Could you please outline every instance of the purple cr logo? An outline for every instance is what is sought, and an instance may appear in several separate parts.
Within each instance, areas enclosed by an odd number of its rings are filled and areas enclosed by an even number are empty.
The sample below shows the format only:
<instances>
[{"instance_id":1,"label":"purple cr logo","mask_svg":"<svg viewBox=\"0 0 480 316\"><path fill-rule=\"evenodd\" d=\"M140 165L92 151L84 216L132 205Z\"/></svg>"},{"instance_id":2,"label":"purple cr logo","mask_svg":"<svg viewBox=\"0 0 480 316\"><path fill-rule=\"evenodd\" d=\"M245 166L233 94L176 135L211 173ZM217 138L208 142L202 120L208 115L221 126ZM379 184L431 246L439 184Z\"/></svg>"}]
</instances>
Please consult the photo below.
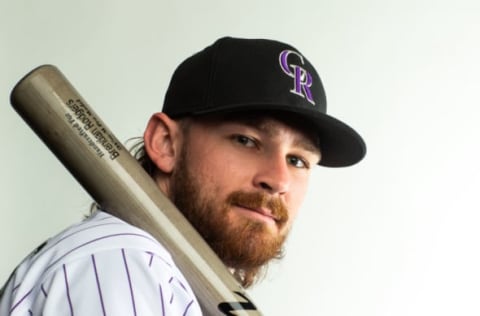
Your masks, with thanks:
<instances>
[{"instance_id":1,"label":"purple cr logo","mask_svg":"<svg viewBox=\"0 0 480 316\"><path fill-rule=\"evenodd\" d=\"M285 50L280 53L279 60L283 72L294 79L294 87L290 92L305 98L313 105L315 104L310 88L313 82L311 74L306 71L305 69L298 65L294 64L289 64L288 59L291 54L296 55L303 66L304 62L303 56L296 52L291 50Z\"/></svg>"}]
</instances>

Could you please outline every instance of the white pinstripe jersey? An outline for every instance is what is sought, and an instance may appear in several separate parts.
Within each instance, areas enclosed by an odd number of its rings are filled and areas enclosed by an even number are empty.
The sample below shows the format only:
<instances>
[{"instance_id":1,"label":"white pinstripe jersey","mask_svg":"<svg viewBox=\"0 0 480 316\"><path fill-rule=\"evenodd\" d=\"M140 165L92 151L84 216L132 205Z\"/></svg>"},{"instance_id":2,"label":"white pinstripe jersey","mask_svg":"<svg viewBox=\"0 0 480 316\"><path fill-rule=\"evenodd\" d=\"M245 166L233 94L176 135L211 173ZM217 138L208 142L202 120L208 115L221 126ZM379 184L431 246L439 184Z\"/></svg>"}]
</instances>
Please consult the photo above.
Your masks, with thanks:
<instances>
[{"instance_id":1,"label":"white pinstripe jersey","mask_svg":"<svg viewBox=\"0 0 480 316\"><path fill-rule=\"evenodd\" d=\"M86 315L90 316L101 315L183 315L187 316L202 315L200 307L190 287L182 274L175 265L169 253L151 235L108 214L99 211L84 221L67 229L47 242L45 246L29 255L18 267L5 286L3 296L0 301L0 315L45 315Z\"/></svg>"}]
</instances>

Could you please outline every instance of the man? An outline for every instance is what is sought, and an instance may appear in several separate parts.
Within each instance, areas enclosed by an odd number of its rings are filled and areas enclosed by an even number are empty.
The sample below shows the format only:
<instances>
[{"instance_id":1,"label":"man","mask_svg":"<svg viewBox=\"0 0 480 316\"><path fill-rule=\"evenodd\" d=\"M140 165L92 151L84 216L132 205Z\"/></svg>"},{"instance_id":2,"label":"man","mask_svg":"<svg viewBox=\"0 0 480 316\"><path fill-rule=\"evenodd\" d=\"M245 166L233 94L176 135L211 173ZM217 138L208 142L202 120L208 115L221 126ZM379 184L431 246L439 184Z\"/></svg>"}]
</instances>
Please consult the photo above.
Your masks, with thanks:
<instances>
[{"instance_id":1,"label":"man","mask_svg":"<svg viewBox=\"0 0 480 316\"><path fill-rule=\"evenodd\" d=\"M142 142L134 154L161 189L183 213L242 284L246 287L251 286L269 261L282 256L282 247L303 200L312 168L317 164L333 167L350 166L364 158L366 148L362 138L348 126L326 114L325 94L319 77L310 62L293 47L276 41L223 38L184 61L175 71L166 95L162 112L154 114L147 125ZM88 219L66 230L48 241L23 261L7 283L0 304L0 315L201 315L200 307L188 283L165 248L145 232L102 211L101 206Z\"/></svg>"}]
</instances>

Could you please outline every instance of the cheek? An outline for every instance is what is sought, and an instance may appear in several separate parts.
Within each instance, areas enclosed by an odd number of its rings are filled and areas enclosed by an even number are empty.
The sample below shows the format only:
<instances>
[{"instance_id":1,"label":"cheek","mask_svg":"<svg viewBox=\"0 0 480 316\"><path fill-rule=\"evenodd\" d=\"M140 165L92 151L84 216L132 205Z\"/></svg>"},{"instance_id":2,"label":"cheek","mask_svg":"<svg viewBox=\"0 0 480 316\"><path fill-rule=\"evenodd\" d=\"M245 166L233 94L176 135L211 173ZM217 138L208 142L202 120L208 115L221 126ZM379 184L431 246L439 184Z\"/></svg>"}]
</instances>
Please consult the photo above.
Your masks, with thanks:
<instances>
[{"instance_id":1,"label":"cheek","mask_svg":"<svg viewBox=\"0 0 480 316\"><path fill-rule=\"evenodd\" d=\"M189 167L194 176L197 178L204 189L210 192L210 194L214 194L221 198L224 197L233 191L241 189L244 185L247 172L235 159L235 157L231 157L224 151L222 151L217 148L213 149L207 152L204 151L200 153L195 157L189 157L190 163Z\"/></svg>"},{"instance_id":2,"label":"cheek","mask_svg":"<svg viewBox=\"0 0 480 316\"><path fill-rule=\"evenodd\" d=\"M306 193L307 192L308 180L302 180L304 181L299 181L293 184L288 198L287 205L289 209L290 213L290 217L292 220L295 219L303 204Z\"/></svg>"}]
</instances>

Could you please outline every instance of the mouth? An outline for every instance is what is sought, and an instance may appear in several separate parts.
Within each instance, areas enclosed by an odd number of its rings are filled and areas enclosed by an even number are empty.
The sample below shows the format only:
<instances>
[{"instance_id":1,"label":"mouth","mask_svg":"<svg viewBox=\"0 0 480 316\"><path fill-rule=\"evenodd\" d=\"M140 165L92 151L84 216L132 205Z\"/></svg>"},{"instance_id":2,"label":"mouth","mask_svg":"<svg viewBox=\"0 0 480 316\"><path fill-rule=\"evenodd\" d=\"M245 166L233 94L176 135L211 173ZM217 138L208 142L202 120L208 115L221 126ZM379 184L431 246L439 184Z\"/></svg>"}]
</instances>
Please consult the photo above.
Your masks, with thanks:
<instances>
[{"instance_id":1,"label":"mouth","mask_svg":"<svg viewBox=\"0 0 480 316\"><path fill-rule=\"evenodd\" d=\"M234 205L234 206L239 212L248 217L254 219L264 221L264 222L276 224L279 220L276 216L273 215L271 210L270 209L261 207L262 208L253 208L243 205Z\"/></svg>"}]
</instances>

